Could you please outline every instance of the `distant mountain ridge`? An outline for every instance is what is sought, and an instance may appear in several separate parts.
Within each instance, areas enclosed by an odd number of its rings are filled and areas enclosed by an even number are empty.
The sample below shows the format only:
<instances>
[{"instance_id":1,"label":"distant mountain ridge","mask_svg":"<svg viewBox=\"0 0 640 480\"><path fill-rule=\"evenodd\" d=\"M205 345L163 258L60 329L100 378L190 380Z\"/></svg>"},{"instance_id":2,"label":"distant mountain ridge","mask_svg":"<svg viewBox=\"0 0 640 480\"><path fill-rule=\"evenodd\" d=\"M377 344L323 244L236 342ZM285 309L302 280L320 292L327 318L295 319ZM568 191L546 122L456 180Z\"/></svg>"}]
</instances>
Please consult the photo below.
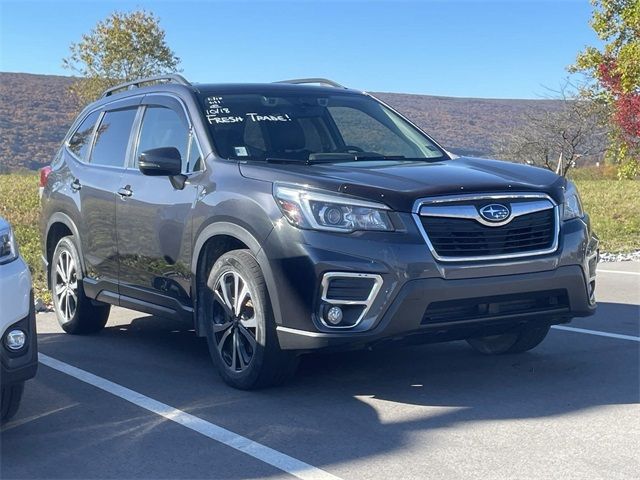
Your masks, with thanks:
<instances>
[{"instance_id":1,"label":"distant mountain ridge","mask_svg":"<svg viewBox=\"0 0 640 480\"><path fill-rule=\"evenodd\" d=\"M0 72L0 172L24 169L34 170L49 163L73 119L75 108L67 93L67 88L72 81L72 77ZM528 109L557 109L560 101L552 100L484 99L447 97L394 93L372 93L377 97L400 111L449 150L457 154L486 157L494 156L497 144L513 127L524 122L525 114Z\"/></svg>"}]
</instances>

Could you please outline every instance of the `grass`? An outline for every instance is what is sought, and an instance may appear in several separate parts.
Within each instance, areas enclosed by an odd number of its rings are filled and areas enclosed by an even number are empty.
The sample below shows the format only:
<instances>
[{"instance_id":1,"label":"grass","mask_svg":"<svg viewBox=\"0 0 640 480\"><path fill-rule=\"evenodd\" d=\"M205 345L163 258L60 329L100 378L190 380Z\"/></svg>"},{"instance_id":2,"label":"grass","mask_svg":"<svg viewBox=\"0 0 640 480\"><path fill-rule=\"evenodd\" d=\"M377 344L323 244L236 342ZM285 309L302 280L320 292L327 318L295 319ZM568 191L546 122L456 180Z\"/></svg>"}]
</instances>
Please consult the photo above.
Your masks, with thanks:
<instances>
[{"instance_id":1,"label":"grass","mask_svg":"<svg viewBox=\"0 0 640 480\"><path fill-rule=\"evenodd\" d=\"M618 167L614 165L605 164L598 166L587 166L579 168L571 168L567 175L574 181L591 180L597 181L604 180L614 180L618 179Z\"/></svg>"},{"instance_id":2,"label":"grass","mask_svg":"<svg viewBox=\"0 0 640 480\"><path fill-rule=\"evenodd\" d=\"M601 240L601 251L613 253L620 253L640 250L640 181L636 180L575 180L583 202L584 209L590 216L593 228Z\"/></svg>"},{"instance_id":3,"label":"grass","mask_svg":"<svg viewBox=\"0 0 640 480\"><path fill-rule=\"evenodd\" d=\"M623 181L607 179L602 180L582 179L576 174L575 180L581 194L585 209L590 214L593 227L601 239L601 251L616 253L640 250L640 181L628 180ZM29 265L33 276L36 296L48 303L51 295L46 289L45 273L40 262L41 251L39 229L39 219L40 205L38 195L38 175L32 173L0 175L0 216L4 217L13 225L22 255Z\"/></svg>"},{"instance_id":4,"label":"grass","mask_svg":"<svg viewBox=\"0 0 640 480\"><path fill-rule=\"evenodd\" d=\"M46 288L45 274L41 261L41 243L39 229L40 202L38 192L38 175L33 172L21 174L0 175L0 215L9 221L13 227L19 246L20 253L29 265L33 278L35 296L49 303L51 297Z\"/></svg>"}]
</instances>

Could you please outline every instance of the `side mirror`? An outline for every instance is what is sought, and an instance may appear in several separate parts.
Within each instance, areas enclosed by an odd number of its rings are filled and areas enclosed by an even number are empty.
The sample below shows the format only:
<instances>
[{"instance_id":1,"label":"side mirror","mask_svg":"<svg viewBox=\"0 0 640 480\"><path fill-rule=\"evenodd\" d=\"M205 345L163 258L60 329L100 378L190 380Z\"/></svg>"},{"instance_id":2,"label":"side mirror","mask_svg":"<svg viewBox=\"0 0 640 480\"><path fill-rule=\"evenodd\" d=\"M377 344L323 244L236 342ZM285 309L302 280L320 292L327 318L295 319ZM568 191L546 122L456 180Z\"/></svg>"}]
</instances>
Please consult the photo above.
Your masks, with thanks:
<instances>
[{"instance_id":1,"label":"side mirror","mask_svg":"<svg viewBox=\"0 0 640 480\"><path fill-rule=\"evenodd\" d=\"M181 174L182 166L182 161L180 153L175 147L163 147L147 150L141 153L138 160L138 165L139 169L144 175L153 176L176 176Z\"/></svg>"}]
</instances>

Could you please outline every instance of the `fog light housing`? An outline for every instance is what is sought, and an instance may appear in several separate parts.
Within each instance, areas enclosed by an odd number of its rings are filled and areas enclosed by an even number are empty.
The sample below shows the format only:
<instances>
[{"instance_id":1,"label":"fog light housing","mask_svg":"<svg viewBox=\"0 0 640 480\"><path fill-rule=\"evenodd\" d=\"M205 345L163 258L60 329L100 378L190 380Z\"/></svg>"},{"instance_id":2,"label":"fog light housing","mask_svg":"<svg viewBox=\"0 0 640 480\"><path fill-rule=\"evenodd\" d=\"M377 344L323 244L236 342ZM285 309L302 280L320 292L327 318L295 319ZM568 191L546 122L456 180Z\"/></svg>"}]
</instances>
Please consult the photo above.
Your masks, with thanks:
<instances>
[{"instance_id":1,"label":"fog light housing","mask_svg":"<svg viewBox=\"0 0 640 480\"><path fill-rule=\"evenodd\" d=\"M16 351L22 349L26 345L27 337L26 333L19 329L15 329L8 332L5 337L5 344L6 348L12 351Z\"/></svg>"},{"instance_id":2,"label":"fog light housing","mask_svg":"<svg viewBox=\"0 0 640 480\"><path fill-rule=\"evenodd\" d=\"M339 325L343 318L343 313L341 308L337 306L333 306L327 310L326 317L327 322L333 325Z\"/></svg>"}]
</instances>

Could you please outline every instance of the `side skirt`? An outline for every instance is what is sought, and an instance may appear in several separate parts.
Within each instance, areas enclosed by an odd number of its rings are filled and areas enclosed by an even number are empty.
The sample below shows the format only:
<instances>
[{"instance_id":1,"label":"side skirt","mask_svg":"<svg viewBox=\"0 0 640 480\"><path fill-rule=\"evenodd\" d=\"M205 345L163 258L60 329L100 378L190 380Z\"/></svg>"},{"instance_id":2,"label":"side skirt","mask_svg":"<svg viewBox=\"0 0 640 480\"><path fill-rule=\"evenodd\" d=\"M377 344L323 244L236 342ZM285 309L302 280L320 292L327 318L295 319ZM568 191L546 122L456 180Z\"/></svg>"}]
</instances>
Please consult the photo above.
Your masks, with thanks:
<instances>
[{"instance_id":1,"label":"side skirt","mask_svg":"<svg viewBox=\"0 0 640 480\"><path fill-rule=\"evenodd\" d=\"M119 287L115 282L104 280L96 280L88 278L82 280L85 293L88 297L98 301L162 317L189 323L194 326L194 311L192 307L185 305L172 297L146 291L139 292L147 298L143 300L137 296L118 294ZM137 290L129 287L127 293L132 293Z\"/></svg>"}]
</instances>

